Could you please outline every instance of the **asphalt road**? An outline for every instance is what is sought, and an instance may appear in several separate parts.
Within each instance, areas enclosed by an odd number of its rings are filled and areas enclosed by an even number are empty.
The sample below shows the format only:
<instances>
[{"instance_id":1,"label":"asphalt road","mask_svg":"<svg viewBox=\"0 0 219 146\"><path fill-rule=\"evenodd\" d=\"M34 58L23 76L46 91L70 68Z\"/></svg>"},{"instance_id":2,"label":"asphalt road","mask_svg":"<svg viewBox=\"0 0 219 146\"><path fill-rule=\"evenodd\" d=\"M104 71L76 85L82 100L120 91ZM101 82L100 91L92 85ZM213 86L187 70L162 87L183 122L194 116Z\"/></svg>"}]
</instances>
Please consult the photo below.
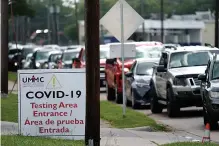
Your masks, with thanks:
<instances>
[{"instance_id":1,"label":"asphalt road","mask_svg":"<svg viewBox=\"0 0 219 146\"><path fill-rule=\"evenodd\" d=\"M181 114L179 117L175 118L170 118L167 116L167 112L166 109L164 109L162 114L156 114L156 115L151 113L150 109L146 108L144 108L137 110L136 111L144 113L150 117L163 124L167 125L171 127L176 131L183 131L187 132L187 133L195 136L202 137L204 134L204 127L202 115L202 108L192 107L190 108L185 108L181 109ZM215 131L211 131L211 140L218 142L219 142L219 129ZM106 100L106 93L102 92L101 92L100 96L100 100Z\"/></svg>"}]
</instances>

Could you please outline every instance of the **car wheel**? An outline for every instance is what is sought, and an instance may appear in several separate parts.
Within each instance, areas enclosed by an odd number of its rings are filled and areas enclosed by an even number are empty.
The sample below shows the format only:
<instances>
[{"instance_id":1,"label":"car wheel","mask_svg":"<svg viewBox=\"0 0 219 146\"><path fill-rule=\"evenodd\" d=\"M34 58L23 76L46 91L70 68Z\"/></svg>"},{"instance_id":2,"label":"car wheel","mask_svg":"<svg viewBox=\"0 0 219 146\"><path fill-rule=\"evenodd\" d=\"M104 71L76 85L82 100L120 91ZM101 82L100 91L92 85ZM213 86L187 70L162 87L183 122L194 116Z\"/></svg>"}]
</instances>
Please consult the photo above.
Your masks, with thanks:
<instances>
[{"instance_id":1,"label":"car wheel","mask_svg":"<svg viewBox=\"0 0 219 146\"><path fill-rule=\"evenodd\" d=\"M154 85L151 85L151 96L152 94L150 106L151 111L153 114L162 113L163 109L163 106L159 103L158 102L157 98L158 98L156 93Z\"/></svg>"},{"instance_id":2,"label":"car wheel","mask_svg":"<svg viewBox=\"0 0 219 146\"><path fill-rule=\"evenodd\" d=\"M117 104L121 104L123 100L123 95L120 93L118 93L117 86L116 84L115 89L115 101Z\"/></svg>"},{"instance_id":3,"label":"car wheel","mask_svg":"<svg viewBox=\"0 0 219 146\"><path fill-rule=\"evenodd\" d=\"M137 102L136 104L135 98L133 90L131 94L132 98L131 96L132 100L132 108L134 109L138 109L139 108L139 104Z\"/></svg>"},{"instance_id":4,"label":"car wheel","mask_svg":"<svg viewBox=\"0 0 219 146\"><path fill-rule=\"evenodd\" d=\"M106 86L107 100L110 101L114 101L115 99L115 90L114 89L109 87L107 83L106 82Z\"/></svg>"},{"instance_id":5,"label":"car wheel","mask_svg":"<svg viewBox=\"0 0 219 146\"><path fill-rule=\"evenodd\" d=\"M205 126L208 122L210 125L210 129L212 130L216 130L218 127L218 122L211 119L205 108L203 106L203 112L204 124Z\"/></svg>"},{"instance_id":6,"label":"car wheel","mask_svg":"<svg viewBox=\"0 0 219 146\"><path fill-rule=\"evenodd\" d=\"M173 102L172 98L173 100L173 93L170 87L169 89L168 87L167 92L167 112L169 117L174 117L178 116L178 115L180 112L180 108L178 104Z\"/></svg>"}]
</instances>

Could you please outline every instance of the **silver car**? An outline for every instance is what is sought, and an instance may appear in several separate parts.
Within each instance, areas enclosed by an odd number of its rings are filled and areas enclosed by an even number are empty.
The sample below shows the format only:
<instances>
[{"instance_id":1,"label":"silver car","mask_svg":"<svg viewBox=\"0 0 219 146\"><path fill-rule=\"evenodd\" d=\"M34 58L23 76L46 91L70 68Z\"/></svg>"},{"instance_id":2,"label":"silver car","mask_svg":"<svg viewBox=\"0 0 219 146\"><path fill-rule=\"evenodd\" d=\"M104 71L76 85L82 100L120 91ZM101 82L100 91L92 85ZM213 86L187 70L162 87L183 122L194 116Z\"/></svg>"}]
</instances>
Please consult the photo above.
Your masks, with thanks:
<instances>
[{"instance_id":1,"label":"silver car","mask_svg":"<svg viewBox=\"0 0 219 146\"><path fill-rule=\"evenodd\" d=\"M179 112L180 112L180 108L184 107L197 106L202 106L202 101L200 93L200 82L198 79L198 75L204 73L209 59L212 55L212 53L219 53L219 49L215 48L200 46L189 46L185 47L177 47L177 50L165 50L162 54L159 64L156 68L154 68L151 85L151 89L153 92L153 97L151 101L151 109L152 113L161 113L165 105L167 106L168 117L173 117L178 116Z\"/></svg>"}]
</instances>

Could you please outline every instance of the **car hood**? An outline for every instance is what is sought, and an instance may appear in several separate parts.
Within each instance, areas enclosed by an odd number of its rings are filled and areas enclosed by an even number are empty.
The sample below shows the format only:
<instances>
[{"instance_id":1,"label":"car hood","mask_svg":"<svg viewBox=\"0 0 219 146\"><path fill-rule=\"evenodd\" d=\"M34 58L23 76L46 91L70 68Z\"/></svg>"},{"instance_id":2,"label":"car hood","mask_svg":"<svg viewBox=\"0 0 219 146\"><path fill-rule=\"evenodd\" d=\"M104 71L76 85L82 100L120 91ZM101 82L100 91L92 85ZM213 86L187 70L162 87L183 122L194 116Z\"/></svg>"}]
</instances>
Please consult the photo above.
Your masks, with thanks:
<instances>
[{"instance_id":1,"label":"car hood","mask_svg":"<svg viewBox=\"0 0 219 146\"><path fill-rule=\"evenodd\" d=\"M152 76L148 75L135 75L134 77L136 82L141 83L147 83L151 80Z\"/></svg>"},{"instance_id":2,"label":"car hood","mask_svg":"<svg viewBox=\"0 0 219 146\"><path fill-rule=\"evenodd\" d=\"M124 67L130 69L130 68L134 62L134 60L127 60L125 61L124 62ZM120 65L121 67L122 65L122 59Z\"/></svg>"},{"instance_id":3,"label":"car hood","mask_svg":"<svg viewBox=\"0 0 219 146\"><path fill-rule=\"evenodd\" d=\"M201 74L205 72L207 66L196 66L194 67L187 67L177 68L169 69L169 71L172 75L177 76L178 75L182 75L197 74Z\"/></svg>"}]
</instances>

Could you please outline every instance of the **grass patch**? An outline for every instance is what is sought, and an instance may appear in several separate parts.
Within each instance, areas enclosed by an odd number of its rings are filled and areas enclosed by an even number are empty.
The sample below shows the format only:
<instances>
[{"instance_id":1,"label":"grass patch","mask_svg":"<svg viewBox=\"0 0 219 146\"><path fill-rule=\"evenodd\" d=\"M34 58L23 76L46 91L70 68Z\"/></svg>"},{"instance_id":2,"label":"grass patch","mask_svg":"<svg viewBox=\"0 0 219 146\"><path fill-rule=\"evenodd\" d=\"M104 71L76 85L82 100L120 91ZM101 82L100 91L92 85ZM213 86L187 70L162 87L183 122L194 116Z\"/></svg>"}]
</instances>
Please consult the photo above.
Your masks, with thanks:
<instances>
[{"instance_id":1,"label":"grass patch","mask_svg":"<svg viewBox=\"0 0 219 146\"><path fill-rule=\"evenodd\" d=\"M13 135L15 136L1 136L1 144L4 146L84 146L84 142L82 141L63 140L58 139L54 139L38 137L23 136L19 136Z\"/></svg>"},{"instance_id":2,"label":"grass patch","mask_svg":"<svg viewBox=\"0 0 219 146\"><path fill-rule=\"evenodd\" d=\"M17 72L8 72L8 80L11 81L16 81L17 77Z\"/></svg>"},{"instance_id":3,"label":"grass patch","mask_svg":"<svg viewBox=\"0 0 219 146\"><path fill-rule=\"evenodd\" d=\"M131 128L138 127L149 126L153 128L155 130L162 131L166 131L167 129L165 126L157 124L154 120L148 117L144 114L127 108L126 111L126 117L123 118L122 113L122 107L111 102L105 101L101 101L100 104L100 115L101 119L108 121L111 125L117 128Z\"/></svg>"},{"instance_id":4,"label":"grass patch","mask_svg":"<svg viewBox=\"0 0 219 146\"><path fill-rule=\"evenodd\" d=\"M194 142L178 142L180 143L175 143L160 145L163 146L218 146L218 144L210 143L204 143L198 142L200 143Z\"/></svg>"},{"instance_id":5,"label":"grass patch","mask_svg":"<svg viewBox=\"0 0 219 146\"><path fill-rule=\"evenodd\" d=\"M155 130L158 131L167 131L167 129L165 126L158 124L152 119L146 116L145 114L129 109L126 110L126 116L124 119L122 116L122 110L121 106L118 105L111 102L105 101L101 101L100 104L100 115L101 119L108 121L113 127L120 128L131 128L138 127L149 126ZM3 121L16 122L17 124L18 120L18 98L16 94L9 94L7 98L1 98L1 111L2 109L1 120Z\"/></svg>"},{"instance_id":6,"label":"grass patch","mask_svg":"<svg viewBox=\"0 0 219 146\"><path fill-rule=\"evenodd\" d=\"M18 122L18 96L15 94L9 94L7 98L1 98L1 121L17 122L16 123Z\"/></svg>"}]
</instances>

